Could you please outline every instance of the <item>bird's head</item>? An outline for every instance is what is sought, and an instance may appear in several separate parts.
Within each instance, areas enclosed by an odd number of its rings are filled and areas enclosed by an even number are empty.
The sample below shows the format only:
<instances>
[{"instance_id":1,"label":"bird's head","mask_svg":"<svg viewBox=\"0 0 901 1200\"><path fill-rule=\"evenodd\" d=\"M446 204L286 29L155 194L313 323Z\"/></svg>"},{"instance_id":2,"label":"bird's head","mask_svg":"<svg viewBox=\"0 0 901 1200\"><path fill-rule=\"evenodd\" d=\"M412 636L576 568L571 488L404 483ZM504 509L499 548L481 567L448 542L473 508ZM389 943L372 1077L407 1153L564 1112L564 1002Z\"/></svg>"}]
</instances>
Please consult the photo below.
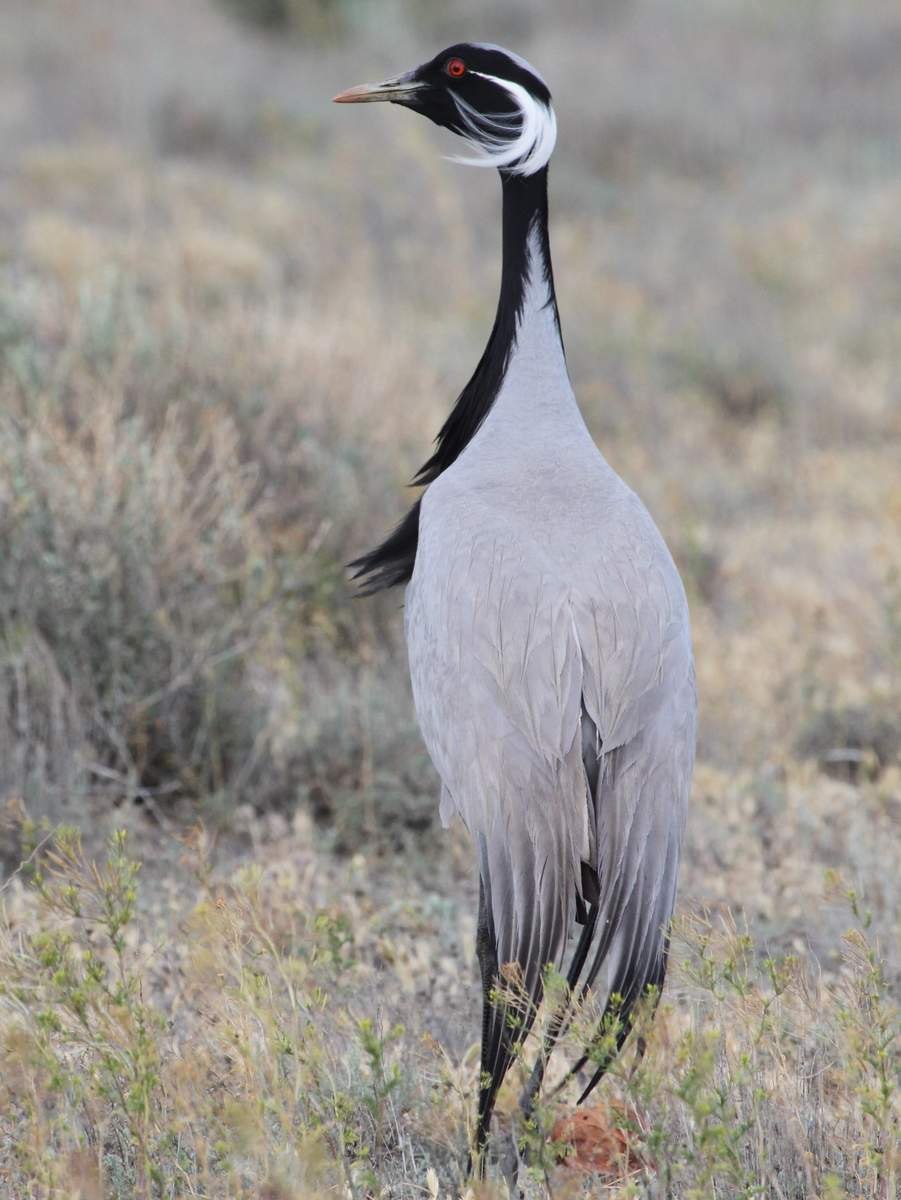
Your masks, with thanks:
<instances>
[{"instance_id":1,"label":"bird's head","mask_svg":"<svg viewBox=\"0 0 901 1200\"><path fill-rule=\"evenodd\" d=\"M453 160L467 165L495 167L512 174L531 175L547 165L556 141L556 123L549 90L543 78L519 55L490 44L460 43L447 48L423 65L379 84L366 84L348 89L333 98L338 103L363 103L385 101L405 106L466 139L477 150L475 155L458 157Z\"/></svg>"}]
</instances>

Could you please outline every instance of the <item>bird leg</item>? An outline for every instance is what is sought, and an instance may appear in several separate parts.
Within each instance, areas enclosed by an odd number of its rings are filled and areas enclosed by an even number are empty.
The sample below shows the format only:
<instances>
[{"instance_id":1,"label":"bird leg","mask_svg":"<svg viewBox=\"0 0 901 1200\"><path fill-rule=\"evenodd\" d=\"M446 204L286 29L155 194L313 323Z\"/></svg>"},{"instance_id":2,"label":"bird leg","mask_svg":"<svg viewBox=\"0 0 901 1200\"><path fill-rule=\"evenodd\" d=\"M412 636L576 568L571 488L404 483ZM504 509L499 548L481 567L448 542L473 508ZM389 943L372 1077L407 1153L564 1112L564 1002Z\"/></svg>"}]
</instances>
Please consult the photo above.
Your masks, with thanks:
<instances>
[{"instance_id":1,"label":"bird leg","mask_svg":"<svg viewBox=\"0 0 901 1200\"><path fill-rule=\"evenodd\" d=\"M504 1134L499 1153L499 1164L501 1172L507 1186L508 1194L511 1198L515 1197L520 1200L524 1197L524 1193L519 1187L519 1168L522 1161L514 1132L508 1131Z\"/></svg>"},{"instance_id":2,"label":"bird leg","mask_svg":"<svg viewBox=\"0 0 901 1200\"><path fill-rule=\"evenodd\" d=\"M535 1098L542 1083L547 1063L548 1046L543 1044L529 1078L520 1096L519 1105L522 1116L524 1122L528 1122L534 1115Z\"/></svg>"},{"instance_id":3,"label":"bird leg","mask_svg":"<svg viewBox=\"0 0 901 1200\"><path fill-rule=\"evenodd\" d=\"M554 1014L529 1078L520 1096L519 1105L525 1123L533 1117L536 1097L542 1085L549 1058L556 1042L566 1031L571 1017L571 1002L567 998ZM582 931L567 972L567 994L570 998L575 991L595 931L599 910L596 891L588 893L591 897L590 906L587 910ZM583 870L583 882L586 875Z\"/></svg>"},{"instance_id":4,"label":"bird leg","mask_svg":"<svg viewBox=\"0 0 901 1200\"><path fill-rule=\"evenodd\" d=\"M498 971L490 924L490 916L486 902L484 884L480 881L478 919L476 938L476 948L481 974L482 998L482 1025L478 1112L475 1147L479 1176L483 1177L485 1166L484 1160L489 1134L490 1124L496 1089L492 1077L490 1034L494 1011L491 993L496 984Z\"/></svg>"}]
</instances>

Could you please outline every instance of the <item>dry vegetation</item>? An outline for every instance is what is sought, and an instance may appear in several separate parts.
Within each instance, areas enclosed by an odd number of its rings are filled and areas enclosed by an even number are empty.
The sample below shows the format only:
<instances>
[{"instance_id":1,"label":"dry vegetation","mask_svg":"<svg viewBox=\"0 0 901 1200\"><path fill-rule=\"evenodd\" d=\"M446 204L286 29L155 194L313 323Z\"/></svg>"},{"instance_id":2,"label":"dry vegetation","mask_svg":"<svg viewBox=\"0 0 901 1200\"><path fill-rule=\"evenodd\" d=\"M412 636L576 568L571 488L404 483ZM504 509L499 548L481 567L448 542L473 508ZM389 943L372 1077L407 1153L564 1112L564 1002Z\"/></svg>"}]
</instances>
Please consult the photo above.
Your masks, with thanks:
<instances>
[{"instance_id":1,"label":"dry vegetation","mask_svg":"<svg viewBox=\"0 0 901 1200\"><path fill-rule=\"evenodd\" d=\"M545 5L387 5L269 4L290 13L294 40L254 32L214 5L5 2L0 23L0 849L9 876L0 894L0 1194L14 1198L239 1197L460 1197L477 1060L472 867L464 836L436 829L435 781L414 729L395 597L354 602L342 566L401 513L401 489L482 347L497 278L494 183L441 162L441 138L403 112L331 112L326 99L341 86L403 67L457 34L511 42L541 64L555 86L562 134L552 183L555 262L572 375L589 423L610 460L644 495L674 549L692 598L703 727L671 978L642 1063L628 1053L601 1092L619 1171L592 1180L564 1163L553 1104L528 1134L534 1195L806 1200L894 1196L897 1171L898 806L901 789L901 212L901 22L893 0L739 4L738 0L557 5L551 31Z\"/></svg>"}]
</instances>

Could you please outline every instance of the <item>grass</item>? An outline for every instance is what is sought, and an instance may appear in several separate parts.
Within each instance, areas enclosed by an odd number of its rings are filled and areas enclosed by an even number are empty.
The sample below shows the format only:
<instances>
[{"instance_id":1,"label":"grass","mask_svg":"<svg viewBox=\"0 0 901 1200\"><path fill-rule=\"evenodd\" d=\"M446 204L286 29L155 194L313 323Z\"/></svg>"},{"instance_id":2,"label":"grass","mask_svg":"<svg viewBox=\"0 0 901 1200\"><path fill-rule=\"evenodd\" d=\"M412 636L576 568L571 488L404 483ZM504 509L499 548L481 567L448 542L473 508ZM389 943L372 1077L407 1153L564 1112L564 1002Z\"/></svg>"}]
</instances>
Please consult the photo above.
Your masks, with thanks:
<instances>
[{"instance_id":1,"label":"grass","mask_svg":"<svg viewBox=\"0 0 901 1200\"><path fill-rule=\"evenodd\" d=\"M12 1197L456 1197L479 1190L463 1178L477 1069L473 865L464 835L436 828L436 785L411 715L398 597L354 601L342 565L384 533L401 512L402 491L485 340L496 289L496 193L491 181L443 165L434 136L408 114L330 111L324 97L432 54L437 36L505 37L543 67L555 86L561 133L552 186L555 263L571 373L589 424L610 461L644 495L674 551L691 597L703 725L670 978L641 1063L629 1050L598 1095L620 1181L560 1164L568 1107L543 1106L531 1131L531 1194L798 1198L890 1197L897 1181L896 1023L898 896L892 853L901 784L901 596L897 126L897 12L876 0L850 22L842 5L652 4L598 14L571 0L552 34L535 4L485 13L462 0L448 13L356 27L353 40L285 44L252 33L214 6L155 3L126 18L91 0L65 25L20 0L0 14L0 120L8 150L0 185L0 847L8 878L0 895L0 1191ZM509 1128L515 1086L501 1101L500 1129ZM505 1194L495 1169L481 1194ZM160 52L136 60L131 37Z\"/></svg>"},{"instance_id":2,"label":"grass","mask_svg":"<svg viewBox=\"0 0 901 1200\"><path fill-rule=\"evenodd\" d=\"M319 907L289 861L246 865L228 882L213 882L198 854L195 897L167 914L165 930L138 912L139 862L129 857L125 834L115 833L100 863L87 859L76 831L63 829L35 844L25 869L29 884L9 888L0 950L3 978L5 1069L1 1089L7 1130L6 1171L14 1195L57 1195L77 1185L84 1196L417 1195L423 1178L434 1194L457 1195L468 1186L460 1174L476 1082L474 1070L451 1060L434 1038L395 1019L405 1005L378 999L404 982L390 958L375 965L352 907ZM656 1020L640 1019L648 1050L640 1062L631 1051L614 1067L607 1090L614 1126L624 1134L633 1168L617 1191L621 1196L892 1196L897 1176L897 1101L892 1054L897 1018L869 915L855 893L833 877L832 892L844 901L848 920L838 973L829 982L794 955L762 956L752 937L728 921L695 916L676 930L677 986ZM527 1135L535 1181L557 1179L554 1194L582 1195L581 1171L567 1164L566 1146L548 1136L557 1108L546 1102ZM569 1037L571 1053L592 1027L583 1013Z\"/></svg>"}]
</instances>

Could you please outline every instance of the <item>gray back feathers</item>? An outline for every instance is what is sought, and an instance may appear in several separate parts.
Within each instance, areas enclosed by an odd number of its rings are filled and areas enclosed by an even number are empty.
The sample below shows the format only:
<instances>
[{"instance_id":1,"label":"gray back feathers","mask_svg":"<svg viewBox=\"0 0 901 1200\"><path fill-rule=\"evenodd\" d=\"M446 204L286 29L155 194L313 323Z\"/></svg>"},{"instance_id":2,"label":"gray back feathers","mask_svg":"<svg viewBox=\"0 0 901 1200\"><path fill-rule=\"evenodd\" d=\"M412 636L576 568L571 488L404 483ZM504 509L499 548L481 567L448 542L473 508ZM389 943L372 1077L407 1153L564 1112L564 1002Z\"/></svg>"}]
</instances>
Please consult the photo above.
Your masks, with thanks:
<instances>
[{"instance_id":1,"label":"gray back feathers","mask_svg":"<svg viewBox=\"0 0 901 1200\"><path fill-rule=\"evenodd\" d=\"M443 784L442 820L460 816L475 840L499 963L519 962L527 991L538 1000L544 964L563 965L577 903L585 903L584 866L597 875L594 939L574 986L599 983L627 998L662 975L667 924L672 913L695 741L695 694L686 600L673 560L644 506L601 457L585 428L572 392L535 240L517 343L499 394L481 428L454 464L432 484L422 500L416 565L406 594L406 633L415 701L422 732Z\"/></svg>"}]
</instances>

